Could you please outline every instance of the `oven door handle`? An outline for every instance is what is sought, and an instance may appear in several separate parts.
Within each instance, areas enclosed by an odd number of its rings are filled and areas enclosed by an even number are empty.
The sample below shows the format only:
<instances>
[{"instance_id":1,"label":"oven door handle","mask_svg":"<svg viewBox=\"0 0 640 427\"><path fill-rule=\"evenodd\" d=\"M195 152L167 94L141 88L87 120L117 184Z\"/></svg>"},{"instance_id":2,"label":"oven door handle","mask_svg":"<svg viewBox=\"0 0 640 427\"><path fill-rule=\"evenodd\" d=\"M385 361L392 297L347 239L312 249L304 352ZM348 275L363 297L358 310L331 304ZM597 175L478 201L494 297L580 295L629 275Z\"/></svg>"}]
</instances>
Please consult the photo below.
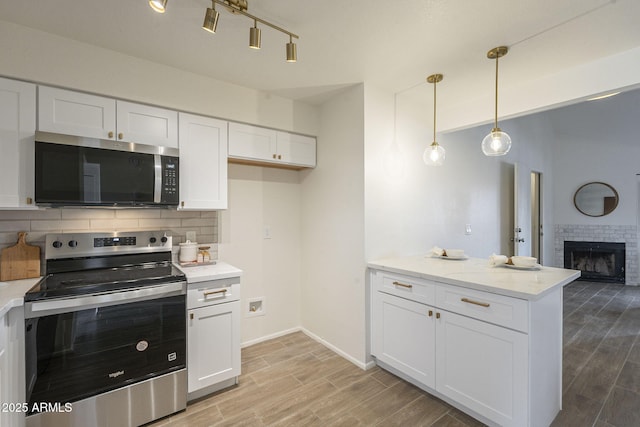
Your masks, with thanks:
<instances>
[{"instance_id":1,"label":"oven door handle","mask_svg":"<svg viewBox=\"0 0 640 427\"><path fill-rule=\"evenodd\" d=\"M65 298L37 301L29 302L25 303L25 318L34 318L89 309L104 307L127 303L150 300L186 294L186 281L172 283L124 291L105 294L84 296L72 298Z\"/></svg>"}]
</instances>

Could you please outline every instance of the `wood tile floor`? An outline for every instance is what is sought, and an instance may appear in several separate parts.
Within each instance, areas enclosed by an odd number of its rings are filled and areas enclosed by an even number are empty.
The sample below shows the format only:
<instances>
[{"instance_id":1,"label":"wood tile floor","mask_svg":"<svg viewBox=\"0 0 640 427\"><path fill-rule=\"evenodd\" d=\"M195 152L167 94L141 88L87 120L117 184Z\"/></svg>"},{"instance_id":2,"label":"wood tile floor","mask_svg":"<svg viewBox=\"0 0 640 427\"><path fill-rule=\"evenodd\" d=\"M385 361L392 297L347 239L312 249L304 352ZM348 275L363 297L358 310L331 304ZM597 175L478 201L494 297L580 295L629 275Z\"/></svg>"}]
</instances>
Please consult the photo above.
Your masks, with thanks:
<instances>
[{"instance_id":1,"label":"wood tile floor","mask_svg":"<svg viewBox=\"0 0 640 427\"><path fill-rule=\"evenodd\" d=\"M242 349L242 374L239 385L188 405L186 411L153 423L152 427L215 426L431 426L451 427L482 426L482 424L440 400L378 368L363 371L302 333L295 333ZM565 287L564 314L564 408L553 423L553 427L615 427L640 426L640 287L583 282L577 281Z\"/></svg>"}]
</instances>

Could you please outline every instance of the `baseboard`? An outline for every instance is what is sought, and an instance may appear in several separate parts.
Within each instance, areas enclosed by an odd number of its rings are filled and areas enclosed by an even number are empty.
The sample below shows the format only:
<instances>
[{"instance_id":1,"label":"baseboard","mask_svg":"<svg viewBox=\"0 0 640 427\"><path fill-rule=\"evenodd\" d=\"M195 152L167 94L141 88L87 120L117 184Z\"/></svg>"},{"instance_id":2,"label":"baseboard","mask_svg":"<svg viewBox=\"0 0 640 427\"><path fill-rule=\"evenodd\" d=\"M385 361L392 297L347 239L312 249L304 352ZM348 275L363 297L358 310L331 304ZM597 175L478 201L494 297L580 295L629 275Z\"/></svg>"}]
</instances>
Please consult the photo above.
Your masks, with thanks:
<instances>
[{"instance_id":1,"label":"baseboard","mask_svg":"<svg viewBox=\"0 0 640 427\"><path fill-rule=\"evenodd\" d=\"M302 331L302 327L296 327L290 329L281 331L268 335L241 343L241 348L247 347L256 344L276 338L295 332Z\"/></svg>"},{"instance_id":2,"label":"baseboard","mask_svg":"<svg viewBox=\"0 0 640 427\"><path fill-rule=\"evenodd\" d=\"M353 357L316 335L304 328L301 328L301 330L304 334L308 336L347 360L364 370L367 370L376 365L373 362L365 363Z\"/></svg>"},{"instance_id":3,"label":"baseboard","mask_svg":"<svg viewBox=\"0 0 640 427\"><path fill-rule=\"evenodd\" d=\"M243 348L266 341L296 332L302 331L306 335L352 363L360 368L364 370L368 370L376 366L375 361L363 362L355 358L304 328L300 327L296 327L286 330L280 331L275 333L251 340L242 343L240 348Z\"/></svg>"}]
</instances>

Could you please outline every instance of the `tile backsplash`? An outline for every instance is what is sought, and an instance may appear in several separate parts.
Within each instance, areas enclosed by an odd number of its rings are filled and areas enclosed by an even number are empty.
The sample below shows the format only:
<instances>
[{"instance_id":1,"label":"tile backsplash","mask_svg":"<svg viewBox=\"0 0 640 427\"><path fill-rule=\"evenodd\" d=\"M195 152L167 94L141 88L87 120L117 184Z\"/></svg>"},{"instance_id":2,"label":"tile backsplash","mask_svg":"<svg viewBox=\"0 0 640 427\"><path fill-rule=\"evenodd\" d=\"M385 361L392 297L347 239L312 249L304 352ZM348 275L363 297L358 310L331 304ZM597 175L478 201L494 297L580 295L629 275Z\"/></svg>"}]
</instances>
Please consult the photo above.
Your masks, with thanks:
<instances>
[{"instance_id":1,"label":"tile backsplash","mask_svg":"<svg viewBox=\"0 0 640 427\"><path fill-rule=\"evenodd\" d=\"M128 231L143 230L166 230L168 234L173 235L173 244L176 245L186 240L185 236L187 231L195 231L198 243L218 243L218 216L216 211L181 211L166 209L111 209L89 208L49 208L38 210L6 211L0 210L0 249L14 245L17 241L17 233L24 230L28 233L26 239L28 244L40 246L44 251L45 235L52 233ZM212 258L217 259L217 244L210 249Z\"/></svg>"}]
</instances>

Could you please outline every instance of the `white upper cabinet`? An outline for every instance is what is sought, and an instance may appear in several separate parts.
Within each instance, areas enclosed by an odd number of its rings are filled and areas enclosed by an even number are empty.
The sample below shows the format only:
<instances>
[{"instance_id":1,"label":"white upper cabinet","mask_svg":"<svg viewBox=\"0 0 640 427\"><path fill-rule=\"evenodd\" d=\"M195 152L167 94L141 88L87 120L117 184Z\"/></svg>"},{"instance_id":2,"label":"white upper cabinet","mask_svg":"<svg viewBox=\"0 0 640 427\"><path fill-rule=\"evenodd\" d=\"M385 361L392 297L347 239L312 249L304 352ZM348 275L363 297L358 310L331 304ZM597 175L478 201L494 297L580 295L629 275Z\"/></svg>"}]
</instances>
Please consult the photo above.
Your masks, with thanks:
<instances>
[{"instance_id":1,"label":"white upper cabinet","mask_svg":"<svg viewBox=\"0 0 640 427\"><path fill-rule=\"evenodd\" d=\"M290 164L308 167L316 167L316 139L312 137L296 134L286 132L278 131L276 136L277 146L277 153L278 159Z\"/></svg>"},{"instance_id":2,"label":"white upper cabinet","mask_svg":"<svg viewBox=\"0 0 640 427\"><path fill-rule=\"evenodd\" d=\"M184 113L179 113L180 166L180 195L181 201L179 209L210 210L227 208L227 122L221 120Z\"/></svg>"},{"instance_id":3,"label":"white upper cabinet","mask_svg":"<svg viewBox=\"0 0 640 427\"><path fill-rule=\"evenodd\" d=\"M39 85L38 90L38 130L42 131L101 139L115 139L116 129L116 103L114 99Z\"/></svg>"},{"instance_id":4,"label":"white upper cabinet","mask_svg":"<svg viewBox=\"0 0 640 427\"><path fill-rule=\"evenodd\" d=\"M33 207L34 189L34 138L36 126L36 86L32 84L8 79L0 78L0 153L0 208L24 208Z\"/></svg>"},{"instance_id":5,"label":"white upper cabinet","mask_svg":"<svg viewBox=\"0 0 640 427\"><path fill-rule=\"evenodd\" d=\"M178 146L178 112L162 108L144 105L123 101L117 101L117 139L126 142L133 142L143 144L177 148Z\"/></svg>"},{"instance_id":6,"label":"white upper cabinet","mask_svg":"<svg viewBox=\"0 0 640 427\"><path fill-rule=\"evenodd\" d=\"M38 93L38 130L85 137L117 140L119 141L178 148L177 112L167 109L117 100L110 98L44 86L39 86Z\"/></svg>"},{"instance_id":7,"label":"white upper cabinet","mask_svg":"<svg viewBox=\"0 0 640 427\"><path fill-rule=\"evenodd\" d=\"M316 138L249 125L237 123L229 123L229 160L241 163L252 163L273 166L289 167L299 169L316 166Z\"/></svg>"}]
</instances>

